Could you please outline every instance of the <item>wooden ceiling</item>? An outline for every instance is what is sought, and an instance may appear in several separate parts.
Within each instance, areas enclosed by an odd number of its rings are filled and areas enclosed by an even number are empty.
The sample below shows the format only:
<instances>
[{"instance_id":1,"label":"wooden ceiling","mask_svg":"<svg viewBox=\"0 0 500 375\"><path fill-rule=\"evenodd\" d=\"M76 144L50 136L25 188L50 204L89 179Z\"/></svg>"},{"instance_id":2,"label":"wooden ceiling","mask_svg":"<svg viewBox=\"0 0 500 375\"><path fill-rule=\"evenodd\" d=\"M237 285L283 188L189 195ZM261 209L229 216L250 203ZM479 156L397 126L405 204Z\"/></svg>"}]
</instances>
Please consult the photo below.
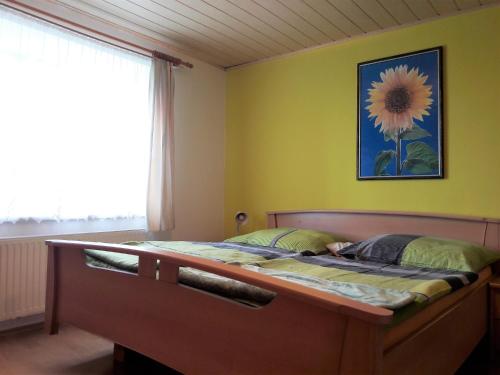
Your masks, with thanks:
<instances>
[{"instance_id":1,"label":"wooden ceiling","mask_svg":"<svg viewBox=\"0 0 500 375\"><path fill-rule=\"evenodd\" d=\"M169 44L183 52L220 67L229 67L341 40L367 33L381 30L496 3L500 0L55 0L59 3Z\"/></svg>"}]
</instances>

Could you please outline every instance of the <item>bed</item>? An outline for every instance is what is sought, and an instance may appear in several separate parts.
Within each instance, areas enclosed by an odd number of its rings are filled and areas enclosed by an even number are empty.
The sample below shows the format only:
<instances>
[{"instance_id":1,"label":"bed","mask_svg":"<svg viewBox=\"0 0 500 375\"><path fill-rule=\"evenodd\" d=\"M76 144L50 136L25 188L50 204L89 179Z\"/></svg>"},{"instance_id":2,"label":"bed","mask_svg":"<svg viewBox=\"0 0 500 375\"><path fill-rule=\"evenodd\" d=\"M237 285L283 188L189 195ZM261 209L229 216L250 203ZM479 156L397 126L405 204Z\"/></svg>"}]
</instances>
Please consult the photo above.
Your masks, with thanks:
<instances>
[{"instance_id":1,"label":"bed","mask_svg":"<svg viewBox=\"0 0 500 375\"><path fill-rule=\"evenodd\" d=\"M493 271L488 267L480 273L476 282L444 297L396 326L391 326L393 315L392 311L288 282L242 268L188 255L139 248L134 246L54 240L48 241L49 251L46 326L49 333L57 333L59 323L68 323L116 342L117 350L127 348L145 355L184 373L281 373L294 374L317 373L343 374L356 373L444 373L454 373L488 330L487 287ZM398 233L421 234L460 239L484 245L491 249L500 250L500 220L389 212L319 211L268 212L268 228L296 227L330 231L356 242L380 233ZM179 267L188 267L241 281L273 292L275 296L270 303L255 307L179 283ZM94 249L135 255L139 257L138 274L133 274L117 270L88 267L84 249ZM456 327L461 327L460 335L456 335Z\"/></svg>"}]
</instances>

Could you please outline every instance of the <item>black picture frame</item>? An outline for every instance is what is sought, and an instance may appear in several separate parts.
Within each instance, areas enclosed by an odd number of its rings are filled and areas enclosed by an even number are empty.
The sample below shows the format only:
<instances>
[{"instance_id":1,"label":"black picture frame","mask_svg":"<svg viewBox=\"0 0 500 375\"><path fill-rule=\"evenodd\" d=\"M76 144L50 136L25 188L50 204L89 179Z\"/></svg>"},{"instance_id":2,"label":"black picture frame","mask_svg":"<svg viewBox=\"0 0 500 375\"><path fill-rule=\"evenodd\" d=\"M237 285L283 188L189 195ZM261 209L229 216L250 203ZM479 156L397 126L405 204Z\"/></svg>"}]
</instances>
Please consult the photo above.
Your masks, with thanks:
<instances>
[{"instance_id":1,"label":"black picture frame","mask_svg":"<svg viewBox=\"0 0 500 375\"><path fill-rule=\"evenodd\" d=\"M357 68L357 149L356 172L358 180L430 179L444 179L443 90L443 46L435 47L358 63Z\"/></svg>"}]
</instances>

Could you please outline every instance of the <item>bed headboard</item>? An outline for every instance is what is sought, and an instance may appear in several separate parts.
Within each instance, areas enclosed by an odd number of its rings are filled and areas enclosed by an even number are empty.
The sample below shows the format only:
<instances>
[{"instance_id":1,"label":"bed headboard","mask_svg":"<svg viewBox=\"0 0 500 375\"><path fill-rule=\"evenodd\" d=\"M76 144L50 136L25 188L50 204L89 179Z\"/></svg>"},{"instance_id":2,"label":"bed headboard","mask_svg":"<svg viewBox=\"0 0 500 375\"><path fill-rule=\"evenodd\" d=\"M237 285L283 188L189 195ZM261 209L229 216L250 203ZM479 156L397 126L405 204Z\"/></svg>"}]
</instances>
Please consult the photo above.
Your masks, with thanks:
<instances>
[{"instance_id":1,"label":"bed headboard","mask_svg":"<svg viewBox=\"0 0 500 375\"><path fill-rule=\"evenodd\" d=\"M295 227L328 231L338 235L352 242L363 240L377 234L391 233L429 235L463 240L480 244L494 250L500 251L500 219L491 219L476 217L454 216L419 213L339 210L310 210L306 211L278 211L268 212L268 228L285 227Z\"/></svg>"}]
</instances>

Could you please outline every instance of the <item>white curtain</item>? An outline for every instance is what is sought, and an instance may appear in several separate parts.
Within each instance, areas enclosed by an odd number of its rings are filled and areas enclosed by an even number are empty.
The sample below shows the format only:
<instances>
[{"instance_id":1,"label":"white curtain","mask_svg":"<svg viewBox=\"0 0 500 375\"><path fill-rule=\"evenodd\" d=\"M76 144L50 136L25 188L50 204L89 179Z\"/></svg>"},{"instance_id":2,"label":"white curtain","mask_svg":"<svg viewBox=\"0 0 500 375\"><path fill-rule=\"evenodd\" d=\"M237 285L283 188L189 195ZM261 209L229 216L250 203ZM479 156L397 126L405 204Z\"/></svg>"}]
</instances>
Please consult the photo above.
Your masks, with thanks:
<instances>
[{"instance_id":1,"label":"white curtain","mask_svg":"<svg viewBox=\"0 0 500 375\"><path fill-rule=\"evenodd\" d=\"M82 36L0 7L0 222L15 222L21 219L54 220L101 218L130 218L145 217L149 161L150 121L149 86L151 59ZM152 167L149 202L156 196L155 186L167 177L157 171L157 161L169 165L168 158L159 160L154 157ZM170 106L170 91L155 86L160 101ZM153 140L156 148L163 147L164 135L155 129ZM158 110L161 116L155 119L155 126L169 121L170 117ZM170 68L160 68L156 62L154 70L165 69L163 81L169 82L171 75ZM171 221L161 219L160 226L171 225ZM161 191L160 196L171 196L171 191ZM152 220L152 228L158 228L158 222ZM160 199L163 208L168 203Z\"/></svg>"},{"instance_id":2,"label":"white curtain","mask_svg":"<svg viewBox=\"0 0 500 375\"><path fill-rule=\"evenodd\" d=\"M150 79L150 96L152 108L152 113L151 117L152 123L151 149L147 201L147 224L149 232L162 232L174 229L173 183L174 149L174 87L173 64L159 58L153 57Z\"/></svg>"}]
</instances>

